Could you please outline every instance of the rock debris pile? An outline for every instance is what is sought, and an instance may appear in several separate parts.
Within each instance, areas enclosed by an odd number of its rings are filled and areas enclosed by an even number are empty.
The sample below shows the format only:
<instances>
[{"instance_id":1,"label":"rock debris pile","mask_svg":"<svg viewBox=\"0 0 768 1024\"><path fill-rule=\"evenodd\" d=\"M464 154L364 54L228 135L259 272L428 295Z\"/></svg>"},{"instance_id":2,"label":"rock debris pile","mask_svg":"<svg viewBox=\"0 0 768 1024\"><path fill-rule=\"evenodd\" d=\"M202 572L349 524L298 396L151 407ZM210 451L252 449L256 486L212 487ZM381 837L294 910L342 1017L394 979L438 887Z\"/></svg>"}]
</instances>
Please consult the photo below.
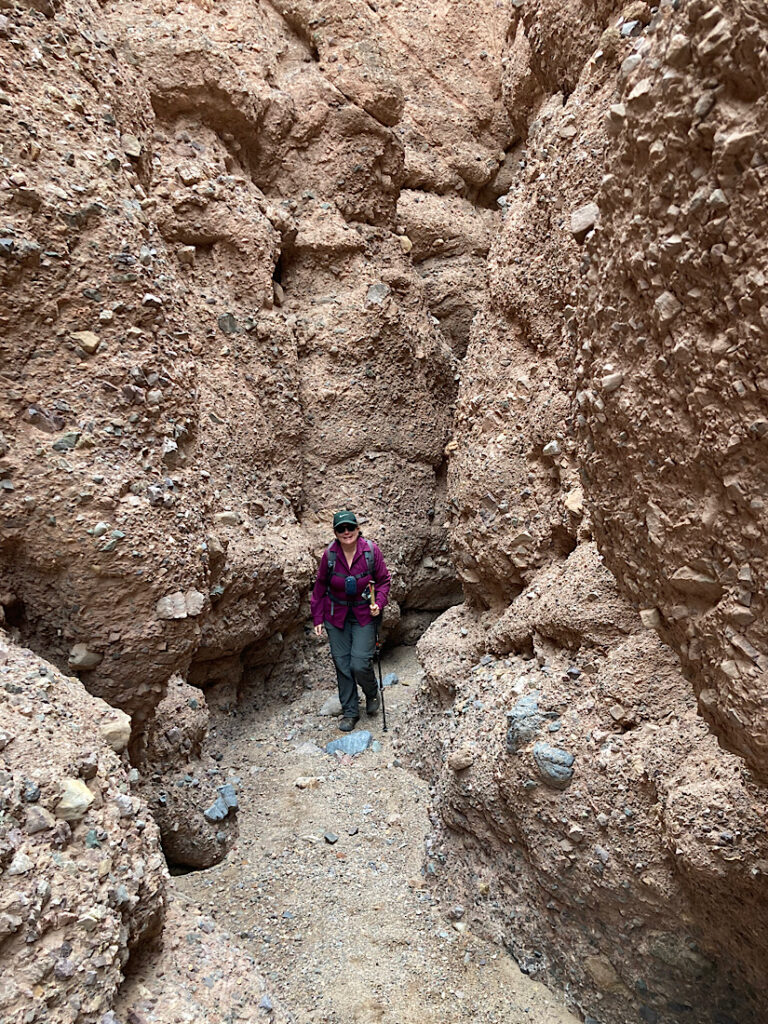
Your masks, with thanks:
<instances>
[{"instance_id":1,"label":"rock debris pile","mask_svg":"<svg viewBox=\"0 0 768 1024\"><path fill-rule=\"evenodd\" d=\"M94 1020L110 1009L132 948L156 935L164 918L167 871L156 823L138 792L139 773L127 761L130 720L36 655L9 642L7 635L0 631L0 808L2 827L0 834L0 938L3 960L0 1012L4 1020L55 1019L63 1021Z\"/></svg>"}]
</instances>

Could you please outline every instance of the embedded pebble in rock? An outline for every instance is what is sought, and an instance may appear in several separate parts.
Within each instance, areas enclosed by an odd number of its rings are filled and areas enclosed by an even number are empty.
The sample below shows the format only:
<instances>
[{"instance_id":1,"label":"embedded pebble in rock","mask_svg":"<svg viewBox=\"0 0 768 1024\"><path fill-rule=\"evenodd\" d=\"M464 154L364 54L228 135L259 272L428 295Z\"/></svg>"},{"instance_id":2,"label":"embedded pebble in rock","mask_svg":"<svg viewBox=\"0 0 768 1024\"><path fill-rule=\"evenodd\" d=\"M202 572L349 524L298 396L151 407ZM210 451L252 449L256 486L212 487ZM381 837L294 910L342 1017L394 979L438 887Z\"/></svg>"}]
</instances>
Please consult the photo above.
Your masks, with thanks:
<instances>
[{"instance_id":1,"label":"embedded pebble in rock","mask_svg":"<svg viewBox=\"0 0 768 1024\"><path fill-rule=\"evenodd\" d=\"M185 595L180 591L165 596L158 601L156 607L156 614L159 619L183 619L187 617L188 613L187 605Z\"/></svg>"},{"instance_id":2,"label":"embedded pebble in rock","mask_svg":"<svg viewBox=\"0 0 768 1024\"><path fill-rule=\"evenodd\" d=\"M55 813L57 817L69 822L77 821L87 812L94 800L94 796L85 783L80 779L64 778L61 784L61 796L55 807Z\"/></svg>"},{"instance_id":3,"label":"embedded pebble in rock","mask_svg":"<svg viewBox=\"0 0 768 1024\"><path fill-rule=\"evenodd\" d=\"M100 345L100 340L98 335L91 331L79 331L73 332L72 337L83 350L88 354L94 354L98 349Z\"/></svg>"},{"instance_id":4,"label":"embedded pebble in rock","mask_svg":"<svg viewBox=\"0 0 768 1024\"><path fill-rule=\"evenodd\" d=\"M7 873L9 877L21 875L24 875L31 871L35 865L33 859L21 850L16 852L7 868Z\"/></svg>"},{"instance_id":5,"label":"embedded pebble in rock","mask_svg":"<svg viewBox=\"0 0 768 1024\"><path fill-rule=\"evenodd\" d=\"M447 761L448 765L453 771L458 772L463 771L470 767L475 761L475 752L468 746L463 746L450 754Z\"/></svg>"},{"instance_id":6,"label":"embedded pebble in rock","mask_svg":"<svg viewBox=\"0 0 768 1024\"><path fill-rule=\"evenodd\" d=\"M538 694L534 692L520 698L506 716L507 720L506 748L508 752L515 753L537 735L543 724L543 718L539 712L538 699Z\"/></svg>"},{"instance_id":7,"label":"embedded pebble in rock","mask_svg":"<svg viewBox=\"0 0 768 1024\"><path fill-rule=\"evenodd\" d=\"M589 203L576 210L571 214L570 229L571 233L576 241L580 244L584 242L589 231L592 230L598 221L600 213L599 207L594 203Z\"/></svg>"},{"instance_id":8,"label":"embedded pebble in rock","mask_svg":"<svg viewBox=\"0 0 768 1024\"><path fill-rule=\"evenodd\" d=\"M117 753L121 753L128 745L131 735L131 718L117 708L110 713L107 721L101 723L99 727L99 733L107 744Z\"/></svg>"},{"instance_id":9,"label":"embedded pebble in rock","mask_svg":"<svg viewBox=\"0 0 768 1024\"><path fill-rule=\"evenodd\" d=\"M534 744L533 751L533 757L542 780L549 786L556 788L564 788L572 779L574 772L573 767L574 757L566 751L541 742Z\"/></svg>"},{"instance_id":10,"label":"embedded pebble in rock","mask_svg":"<svg viewBox=\"0 0 768 1024\"><path fill-rule=\"evenodd\" d=\"M26 811L25 818L25 830L30 834L35 834L42 831L47 831L55 826L56 820L53 814L49 811L42 807L31 807Z\"/></svg>"},{"instance_id":11,"label":"embedded pebble in rock","mask_svg":"<svg viewBox=\"0 0 768 1024\"><path fill-rule=\"evenodd\" d=\"M22 799L28 803L36 803L40 798L41 792L40 788L36 783L26 779L23 786Z\"/></svg>"}]
</instances>

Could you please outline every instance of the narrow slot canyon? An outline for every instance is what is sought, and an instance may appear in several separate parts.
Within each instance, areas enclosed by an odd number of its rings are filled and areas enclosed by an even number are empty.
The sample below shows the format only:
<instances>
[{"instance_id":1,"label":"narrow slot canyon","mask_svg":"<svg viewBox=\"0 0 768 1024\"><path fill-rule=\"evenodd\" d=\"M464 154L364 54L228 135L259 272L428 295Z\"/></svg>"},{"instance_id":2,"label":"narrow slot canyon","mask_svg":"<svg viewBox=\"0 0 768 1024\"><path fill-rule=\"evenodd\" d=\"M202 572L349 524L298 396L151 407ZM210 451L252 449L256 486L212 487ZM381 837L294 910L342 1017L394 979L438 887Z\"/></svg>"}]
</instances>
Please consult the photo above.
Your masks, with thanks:
<instances>
[{"instance_id":1,"label":"narrow slot canyon","mask_svg":"<svg viewBox=\"0 0 768 1024\"><path fill-rule=\"evenodd\" d=\"M768 11L759 0L567 0L131 0L0 0L0 1024L181 1024L224 1021L359 1024L768 1024L768 878L766 674L768 667L768 277ZM313 633L309 597L337 509L351 509L383 553L393 581L381 624L384 708L343 734L328 636Z\"/></svg>"}]
</instances>

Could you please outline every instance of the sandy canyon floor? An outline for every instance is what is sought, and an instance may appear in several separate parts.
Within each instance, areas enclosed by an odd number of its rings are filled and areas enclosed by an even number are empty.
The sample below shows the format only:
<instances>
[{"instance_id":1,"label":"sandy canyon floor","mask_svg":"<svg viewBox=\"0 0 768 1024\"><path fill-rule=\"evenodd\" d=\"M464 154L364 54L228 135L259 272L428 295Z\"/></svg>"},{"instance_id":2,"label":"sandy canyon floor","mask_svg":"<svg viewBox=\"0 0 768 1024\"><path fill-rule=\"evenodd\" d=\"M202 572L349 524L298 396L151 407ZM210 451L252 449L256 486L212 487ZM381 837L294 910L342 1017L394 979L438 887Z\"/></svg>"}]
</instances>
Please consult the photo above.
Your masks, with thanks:
<instances>
[{"instance_id":1,"label":"sandy canyon floor","mask_svg":"<svg viewBox=\"0 0 768 1024\"><path fill-rule=\"evenodd\" d=\"M274 998L302 1024L413 1024L443 1024L467 1020L497 1024L564 1024L578 1020L565 1009L561 999L522 973L507 953L465 929L456 908L441 901L439 880L428 880L423 874L430 799L427 784L400 765L392 744L421 683L414 648L398 648L384 660L384 672L396 672L401 682L386 689L388 732L384 734L381 716L361 719L357 729L370 729L376 746L355 757L326 755L323 745L340 736L335 719L318 713L333 691L309 689L295 702L256 710L245 701L217 730L224 768L240 781L240 839L226 861L208 870L175 877L173 898L199 906L198 933L184 938L194 948L212 932L225 931L253 957L271 987L261 1009L266 1021ZM205 956L190 957L188 987L220 985L223 979L206 973ZM155 967L149 963L134 974L128 985L138 1000ZM254 1010L233 1004L227 1018L234 1021Z\"/></svg>"}]
</instances>

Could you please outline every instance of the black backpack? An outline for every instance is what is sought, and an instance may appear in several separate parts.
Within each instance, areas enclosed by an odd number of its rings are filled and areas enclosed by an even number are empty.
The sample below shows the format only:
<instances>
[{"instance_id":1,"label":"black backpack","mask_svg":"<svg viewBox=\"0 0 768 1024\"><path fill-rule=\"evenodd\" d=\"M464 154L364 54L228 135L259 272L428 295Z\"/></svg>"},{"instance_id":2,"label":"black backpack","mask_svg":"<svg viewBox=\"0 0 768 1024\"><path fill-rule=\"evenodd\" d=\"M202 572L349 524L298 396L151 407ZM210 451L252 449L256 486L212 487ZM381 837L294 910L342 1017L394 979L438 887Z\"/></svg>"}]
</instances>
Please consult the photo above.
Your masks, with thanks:
<instances>
[{"instance_id":1,"label":"black backpack","mask_svg":"<svg viewBox=\"0 0 768 1024\"><path fill-rule=\"evenodd\" d=\"M333 550L333 541L326 550L328 567L327 588L327 593L330 594L330 588L331 576L336 575L346 577L352 574L357 581L365 576L370 576L373 580L374 559L374 555L372 543L364 538L366 546L364 553L366 564L366 571L361 573L356 574L337 572L336 567L337 551ZM348 606L355 606L367 604L368 600L341 601L337 598L333 598L333 603L342 604Z\"/></svg>"}]
</instances>

